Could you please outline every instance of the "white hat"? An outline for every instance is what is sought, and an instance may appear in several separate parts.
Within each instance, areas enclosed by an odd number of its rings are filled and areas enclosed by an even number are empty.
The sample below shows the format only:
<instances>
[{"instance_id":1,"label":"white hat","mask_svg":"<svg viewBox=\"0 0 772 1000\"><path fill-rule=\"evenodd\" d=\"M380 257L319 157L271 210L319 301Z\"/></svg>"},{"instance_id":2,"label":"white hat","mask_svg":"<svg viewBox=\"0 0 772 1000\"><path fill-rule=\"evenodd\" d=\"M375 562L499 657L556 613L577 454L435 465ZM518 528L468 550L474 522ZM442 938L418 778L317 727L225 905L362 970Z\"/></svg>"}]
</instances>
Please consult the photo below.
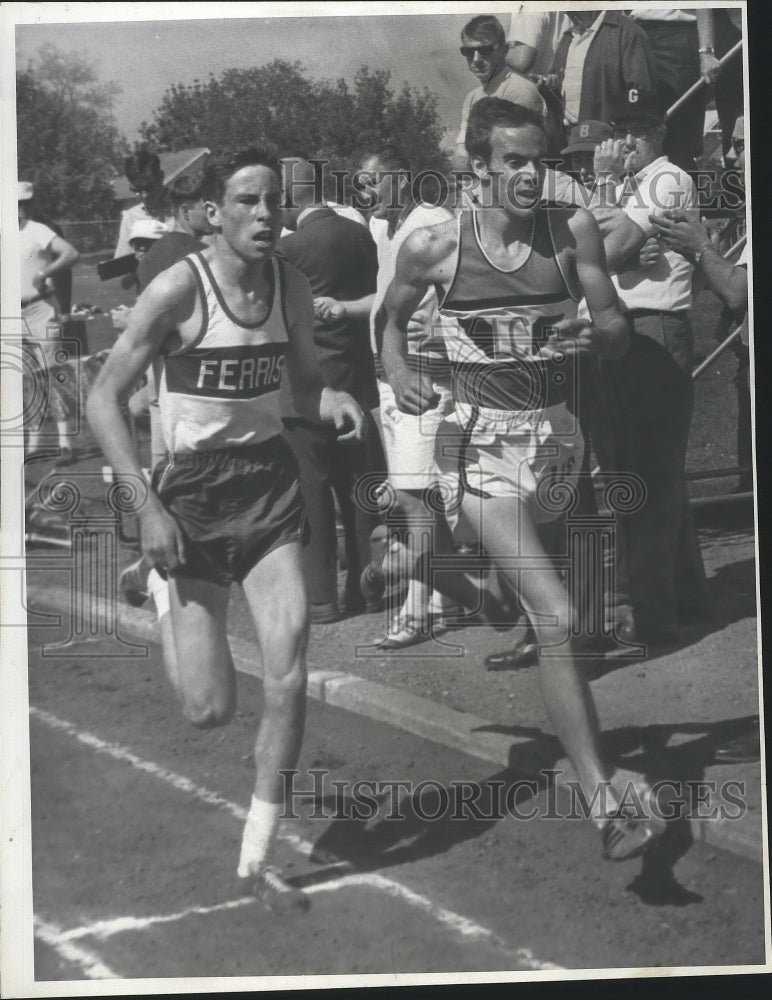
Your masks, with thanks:
<instances>
[{"instance_id":1,"label":"white hat","mask_svg":"<svg viewBox=\"0 0 772 1000\"><path fill-rule=\"evenodd\" d=\"M19 181L18 186L18 201L24 201L34 199L34 191L32 183L27 181Z\"/></svg>"},{"instance_id":2,"label":"white hat","mask_svg":"<svg viewBox=\"0 0 772 1000\"><path fill-rule=\"evenodd\" d=\"M134 222L131 229L128 240L129 243L136 239L156 240L168 232L168 227L158 220L154 219L141 219Z\"/></svg>"}]
</instances>

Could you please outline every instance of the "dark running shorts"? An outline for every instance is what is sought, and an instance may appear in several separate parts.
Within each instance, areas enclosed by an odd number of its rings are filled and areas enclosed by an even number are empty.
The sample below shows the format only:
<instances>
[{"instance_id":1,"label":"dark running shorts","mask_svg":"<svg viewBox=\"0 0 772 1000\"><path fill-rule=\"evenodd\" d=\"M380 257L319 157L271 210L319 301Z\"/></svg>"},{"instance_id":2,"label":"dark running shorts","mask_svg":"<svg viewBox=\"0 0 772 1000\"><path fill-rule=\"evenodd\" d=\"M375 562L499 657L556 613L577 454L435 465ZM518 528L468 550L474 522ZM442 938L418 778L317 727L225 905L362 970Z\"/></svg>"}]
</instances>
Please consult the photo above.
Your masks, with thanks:
<instances>
[{"instance_id":1,"label":"dark running shorts","mask_svg":"<svg viewBox=\"0 0 772 1000\"><path fill-rule=\"evenodd\" d=\"M153 472L152 487L164 505L181 527L186 541L186 562L176 571L177 575L207 580L219 584L241 583L258 562L276 547L295 541L306 542L306 521L296 459L282 437L278 436L254 446L208 452L176 455L165 464L160 463Z\"/></svg>"}]
</instances>

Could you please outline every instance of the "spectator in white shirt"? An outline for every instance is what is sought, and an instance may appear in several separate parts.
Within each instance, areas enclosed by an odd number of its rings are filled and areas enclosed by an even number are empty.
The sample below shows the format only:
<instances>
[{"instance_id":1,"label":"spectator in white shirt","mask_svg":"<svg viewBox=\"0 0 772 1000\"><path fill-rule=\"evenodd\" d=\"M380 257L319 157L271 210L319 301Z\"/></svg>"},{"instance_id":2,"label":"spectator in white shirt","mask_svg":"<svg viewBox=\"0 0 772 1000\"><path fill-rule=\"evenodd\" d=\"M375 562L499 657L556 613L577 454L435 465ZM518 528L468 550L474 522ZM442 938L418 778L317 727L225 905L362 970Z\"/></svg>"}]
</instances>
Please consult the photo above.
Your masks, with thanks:
<instances>
[{"instance_id":1,"label":"spectator in white shirt","mask_svg":"<svg viewBox=\"0 0 772 1000\"><path fill-rule=\"evenodd\" d=\"M75 460L72 443L75 428L74 415L68 412L64 396L57 391L57 383L52 370L61 364L58 358L62 346L59 337L48 335L57 331L58 318L52 303L54 288L50 279L71 267L80 257L76 249L45 224L32 220L34 191L31 182L20 181L18 192L18 213L21 261L21 305L26 355L30 362L25 367L28 380L25 384L25 394L44 392L57 428L60 452L56 465L69 465ZM27 445L29 455L39 451L43 422L47 414L32 411L29 400L25 398L25 408L28 412ZM47 388L39 383L46 379Z\"/></svg>"}]
</instances>

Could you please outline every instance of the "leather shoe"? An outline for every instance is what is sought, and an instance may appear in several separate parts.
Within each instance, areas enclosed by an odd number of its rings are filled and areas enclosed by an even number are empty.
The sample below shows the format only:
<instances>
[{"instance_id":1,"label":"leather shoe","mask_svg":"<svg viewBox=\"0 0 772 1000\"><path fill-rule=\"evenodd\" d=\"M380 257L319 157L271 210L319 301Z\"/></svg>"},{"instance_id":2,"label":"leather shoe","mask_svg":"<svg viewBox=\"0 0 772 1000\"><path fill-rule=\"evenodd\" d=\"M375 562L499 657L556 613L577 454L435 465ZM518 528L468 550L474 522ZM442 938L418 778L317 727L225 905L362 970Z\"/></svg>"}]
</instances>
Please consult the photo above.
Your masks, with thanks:
<instances>
[{"instance_id":1,"label":"leather shoe","mask_svg":"<svg viewBox=\"0 0 772 1000\"><path fill-rule=\"evenodd\" d=\"M58 468L69 466L76 463L77 459L72 449L65 446L61 448L59 456L54 460L54 466Z\"/></svg>"},{"instance_id":2,"label":"leather shoe","mask_svg":"<svg viewBox=\"0 0 772 1000\"><path fill-rule=\"evenodd\" d=\"M618 643L631 644L646 644L658 646L667 645L677 641L679 637L679 631L675 626L651 625L643 626L633 618L628 618L616 623L613 632L613 637Z\"/></svg>"},{"instance_id":3,"label":"leather shoe","mask_svg":"<svg viewBox=\"0 0 772 1000\"><path fill-rule=\"evenodd\" d=\"M513 648L502 652L490 654L485 657L484 663L487 670L492 671L518 670L538 665L539 661L539 647L534 633L529 629L516 644Z\"/></svg>"},{"instance_id":4,"label":"leather shoe","mask_svg":"<svg viewBox=\"0 0 772 1000\"><path fill-rule=\"evenodd\" d=\"M760 760L760 734L758 721L756 721L751 731L717 746L714 750L714 760L718 763L739 763L754 762Z\"/></svg>"}]
</instances>

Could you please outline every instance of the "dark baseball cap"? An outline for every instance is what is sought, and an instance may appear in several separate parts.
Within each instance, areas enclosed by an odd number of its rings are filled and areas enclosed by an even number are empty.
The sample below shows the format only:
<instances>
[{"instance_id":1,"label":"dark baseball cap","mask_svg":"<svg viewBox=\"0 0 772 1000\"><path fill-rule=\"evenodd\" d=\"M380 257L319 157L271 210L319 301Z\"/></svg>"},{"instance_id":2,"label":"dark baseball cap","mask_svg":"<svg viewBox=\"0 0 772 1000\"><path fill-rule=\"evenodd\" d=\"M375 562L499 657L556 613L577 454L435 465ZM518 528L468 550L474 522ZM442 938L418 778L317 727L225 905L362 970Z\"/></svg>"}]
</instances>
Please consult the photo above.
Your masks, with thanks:
<instances>
[{"instance_id":1,"label":"dark baseball cap","mask_svg":"<svg viewBox=\"0 0 772 1000\"><path fill-rule=\"evenodd\" d=\"M594 151L598 143L613 137L613 129L608 123L596 120L588 120L575 125L570 129L568 145L560 152L564 155L576 152Z\"/></svg>"},{"instance_id":2,"label":"dark baseball cap","mask_svg":"<svg viewBox=\"0 0 772 1000\"><path fill-rule=\"evenodd\" d=\"M664 124L664 117L661 109L654 95L648 92L642 92L632 89L628 93L628 100L622 102L615 108L611 123L615 129L646 126L651 127Z\"/></svg>"}]
</instances>

